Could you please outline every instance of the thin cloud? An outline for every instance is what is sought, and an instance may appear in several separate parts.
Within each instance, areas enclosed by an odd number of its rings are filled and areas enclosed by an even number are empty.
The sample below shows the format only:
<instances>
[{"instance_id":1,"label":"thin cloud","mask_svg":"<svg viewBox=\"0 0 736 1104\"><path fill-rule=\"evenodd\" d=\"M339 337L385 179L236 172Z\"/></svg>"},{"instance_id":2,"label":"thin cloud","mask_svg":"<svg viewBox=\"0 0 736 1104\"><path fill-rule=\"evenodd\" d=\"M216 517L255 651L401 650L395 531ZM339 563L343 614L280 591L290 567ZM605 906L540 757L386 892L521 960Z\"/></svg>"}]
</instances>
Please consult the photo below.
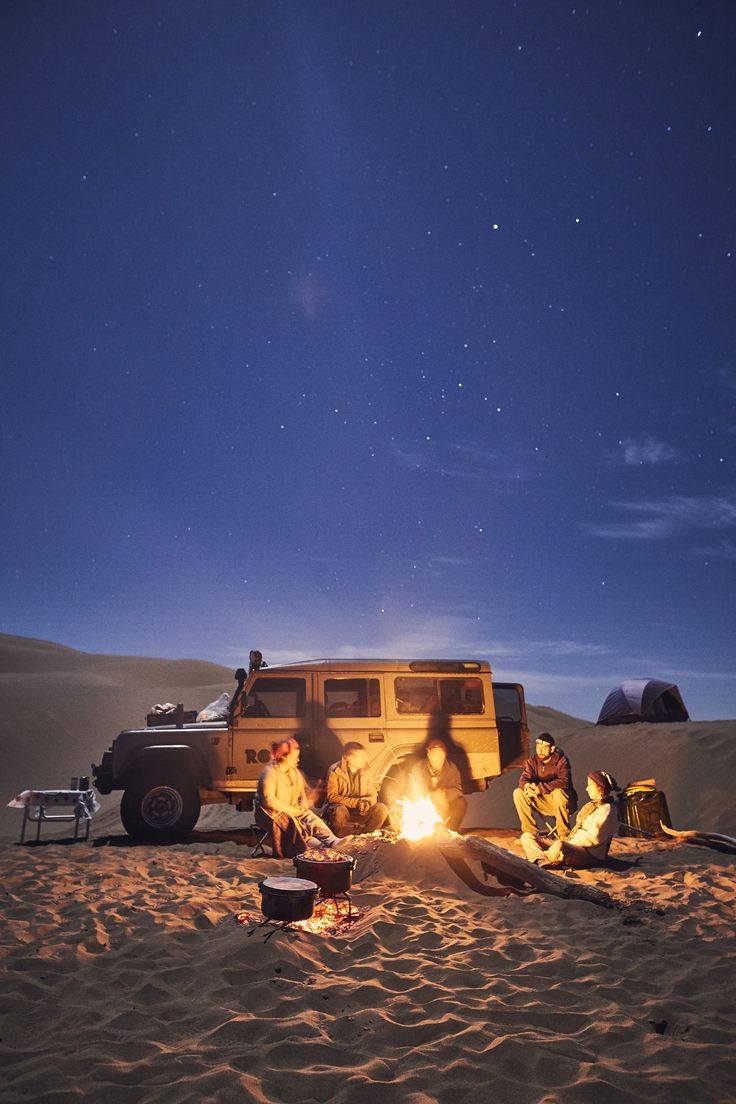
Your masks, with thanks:
<instances>
[{"instance_id":1,"label":"thin cloud","mask_svg":"<svg viewBox=\"0 0 736 1104\"><path fill-rule=\"evenodd\" d=\"M716 544L708 546L703 546L693 549L693 554L715 559L723 559L729 561L736 562L736 543L727 539L723 539Z\"/></svg>"},{"instance_id":2,"label":"thin cloud","mask_svg":"<svg viewBox=\"0 0 736 1104\"><path fill-rule=\"evenodd\" d=\"M647 437L641 440L633 438L626 438L620 443L623 450L623 463L629 466L642 466L646 465L655 466L667 463L676 462L681 459L680 453L673 447L652 437Z\"/></svg>"},{"instance_id":3,"label":"thin cloud","mask_svg":"<svg viewBox=\"0 0 736 1104\"><path fill-rule=\"evenodd\" d=\"M727 528L736 524L736 501L733 496L704 495L700 496L675 496L659 501L617 502L612 505L629 517L625 519L601 525L587 523L582 526L591 535L607 539L660 540L688 530L717 529Z\"/></svg>"},{"instance_id":4,"label":"thin cloud","mask_svg":"<svg viewBox=\"0 0 736 1104\"><path fill-rule=\"evenodd\" d=\"M729 364L725 364L716 370L716 374L721 383L730 390L736 390L736 371L733 365Z\"/></svg>"},{"instance_id":5,"label":"thin cloud","mask_svg":"<svg viewBox=\"0 0 736 1104\"><path fill-rule=\"evenodd\" d=\"M432 556L429 560L430 564L434 565L449 566L467 566L474 565L480 562L478 557L467 557L448 555L442 555L438 556Z\"/></svg>"},{"instance_id":6,"label":"thin cloud","mask_svg":"<svg viewBox=\"0 0 736 1104\"><path fill-rule=\"evenodd\" d=\"M523 669L494 668L494 676L497 680L520 682L524 685L527 702L535 693L557 691L568 689L594 688L606 693L623 680L617 675L612 676L590 675L575 675L554 673Z\"/></svg>"},{"instance_id":7,"label":"thin cloud","mask_svg":"<svg viewBox=\"0 0 736 1104\"><path fill-rule=\"evenodd\" d=\"M431 470L431 457L429 453L421 451L417 449L411 450L401 447L392 442L389 446L389 450L394 457L403 467L415 470Z\"/></svg>"},{"instance_id":8,"label":"thin cloud","mask_svg":"<svg viewBox=\"0 0 736 1104\"><path fill-rule=\"evenodd\" d=\"M539 660L570 657L596 657L610 655L612 650L606 645L584 641L561 639L504 641L489 637L483 633L475 616L446 613L422 618L397 630L395 626L387 626L384 633L333 646L305 638L297 649L269 648L265 642L261 650L269 664L297 661L302 658L326 655L338 659L369 658L460 658L489 659L494 666L499 661L515 661L534 656ZM223 654L241 657L248 654L241 648L230 648Z\"/></svg>"},{"instance_id":9,"label":"thin cloud","mask_svg":"<svg viewBox=\"0 0 736 1104\"><path fill-rule=\"evenodd\" d=\"M671 681L680 684L681 690L683 683L691 680L736 681L736 670L705 670L682 667L664 660L662 656L642 656L628 655L621 660L621 668L626 673L617 679L618 684L626 678L651 678Z\"/></svg>"},{"instance_id":10,"label":"thin cloud","mask_svg":"<svg viewBox=\"0 0 736 1104\"><path fill-rule=\"evenodd\" d=\"M520 449L513 460L508 454L468 442L459 442L448 445L435 445L431 442L413 447L400 446L391 441L389 451L400 465L408 469L468 481L493 482L498 485L526 479L530 473Z\"/></svg>"},{"instance_id":11,"label":"thin cloud","mask_svg":"<svg viewBox=\"0 0 736 1104\"><path fill-rule=\"evenodd\" d=\"M606 645L566 640L549 640L547 641L532 641L523 646L524 651L549 656L594 656L611 654L611 649Z\"/></svg>"}]
</instances>

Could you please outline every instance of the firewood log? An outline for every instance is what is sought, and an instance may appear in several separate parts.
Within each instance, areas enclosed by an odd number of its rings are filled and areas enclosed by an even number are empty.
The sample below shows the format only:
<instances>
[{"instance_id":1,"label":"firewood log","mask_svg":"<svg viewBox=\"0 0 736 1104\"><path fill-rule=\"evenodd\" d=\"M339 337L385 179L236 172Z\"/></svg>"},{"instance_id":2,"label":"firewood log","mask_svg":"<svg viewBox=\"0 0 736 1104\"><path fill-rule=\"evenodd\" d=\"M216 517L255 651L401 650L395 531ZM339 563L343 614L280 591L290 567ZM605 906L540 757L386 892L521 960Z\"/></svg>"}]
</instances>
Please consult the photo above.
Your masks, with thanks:
<instances>
[{"instance_id":1,"label":"firewood log","mask_svg":"<svg viewBox=\"0 0 736 1104\"><path fill-rule=\"evenodd\" d=\"M660 822L661 827L665 834L681 841L708 847L729 853L736 853L736 838L717 833L708 833L691 830L676 831Z\"/></svg>"},{"instance_id":2,"label":"firewood log","mask_svg":"<svg viewBox=\"0 0 736 1104\"><path fill-rule=\"evenodd\" d=\"M533 886L538 890L564 898L574 898L586 900L602 907L611 908L615 903L606 891L578 880L568 880L534 864L478 836L462 836L457 833L446 830L438 834L437 841L440 849L450 855L454 854L480 861L502 874Z\"/></svg>"}]
</instances>

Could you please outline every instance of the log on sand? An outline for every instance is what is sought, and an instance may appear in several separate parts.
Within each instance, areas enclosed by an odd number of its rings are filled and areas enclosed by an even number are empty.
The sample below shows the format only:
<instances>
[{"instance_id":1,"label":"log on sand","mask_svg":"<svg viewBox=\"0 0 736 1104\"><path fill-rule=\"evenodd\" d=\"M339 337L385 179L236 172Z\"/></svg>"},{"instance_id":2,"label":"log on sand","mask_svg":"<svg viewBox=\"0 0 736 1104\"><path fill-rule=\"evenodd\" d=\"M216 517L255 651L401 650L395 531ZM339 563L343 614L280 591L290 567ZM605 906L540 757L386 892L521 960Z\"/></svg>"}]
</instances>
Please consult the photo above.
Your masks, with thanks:
<instances>
[{"instance_id":1,"label":"log on sand","mask_svg":"<svg viewBox=\"0 0 736 1104\"><path fill-rule=\"evenodd\" d=\"M462 836L457 833L445 830L437 835L437 843L443 853L451 857L470 858L483 863L503 876L531 885L540 891L564 898L583 899L602 907L613 908L614 902L608 893L599 888L577 880L568 880L536 865L478 836Z\"/></svg>"},{"instance_id":2,"label":"log on sand","mask_svg":"<svg viewBox=\"0 0 736 1104\"><path fill-rule=\"evenodd\" d=\"M716 833L707 833L691 830L677 831L660 822L663 832L668 836L674 838L680 842L685 842L700 846L709 847L713 849L732 854L736 853L736 838Z\"/></svg>"}]
</instances>

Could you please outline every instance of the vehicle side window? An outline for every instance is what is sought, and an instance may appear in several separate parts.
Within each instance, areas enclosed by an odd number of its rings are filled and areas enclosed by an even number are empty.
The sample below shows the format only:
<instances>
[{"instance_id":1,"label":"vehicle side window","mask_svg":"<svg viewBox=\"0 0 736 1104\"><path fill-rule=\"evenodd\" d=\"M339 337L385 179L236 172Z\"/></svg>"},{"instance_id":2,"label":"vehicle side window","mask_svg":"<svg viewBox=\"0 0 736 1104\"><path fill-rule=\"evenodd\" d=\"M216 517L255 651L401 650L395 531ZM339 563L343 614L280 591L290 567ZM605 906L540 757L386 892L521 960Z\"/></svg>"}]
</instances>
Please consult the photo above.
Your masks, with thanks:
<instances>
[{"instance_id":1,"label":"vehicle side window","mask_svg":"<svg viewBox=\"0 0 736 1104\"><path fill-rule=\"evenodd\" d=\"M379 717L381 713L380 683L378 679L335 679L325 679L324 690L326 717Z\"/></svg>"},{"instance_id":2,"label":"vehicle side window","mask_svg":"<svg viewBox=\"0 0 736 1104\"><path fill-rule=\"evenodd\" d=\"M425 714L438 712L440 707L438 692L437 680L429 677L397 677L394 681L396 705L397 713L402 714Z\"/></svg>"},{"instance_id":3,"label":"vehicle side window","mask_svg":"<svg viewBox=\"0 0 736 1104\"><path fill-rule=\"evenodd\" d=\"M444 678L440 679L403 677L395 679L396 708L399 714L426 713L440 712L451 715L482 714L484 709L482 685L480 678Z\"/></svg>"},{"instance_id":4,"label":"vehicle side window","mask_svg":"<svg viewBox=\"0 0 736 1104\"><path fill-rule=\"evenodd\" d=\"M248 717L300 718L306 715L306 684L304 679L294 678L258 678L243 702L242 715Z\"/></svg>"},{"instance_id":5,"label":"vehicle side window","mask_svg":"<svg viewBox=\"0 0 736 1104\"><path fill-rule=\"evenodd\" d=\"M484 706L481 680L477 678L469 678L451 679L440 679L440 693L442 712L448 714L482 714Z\"/></svg>"}]
</instances>

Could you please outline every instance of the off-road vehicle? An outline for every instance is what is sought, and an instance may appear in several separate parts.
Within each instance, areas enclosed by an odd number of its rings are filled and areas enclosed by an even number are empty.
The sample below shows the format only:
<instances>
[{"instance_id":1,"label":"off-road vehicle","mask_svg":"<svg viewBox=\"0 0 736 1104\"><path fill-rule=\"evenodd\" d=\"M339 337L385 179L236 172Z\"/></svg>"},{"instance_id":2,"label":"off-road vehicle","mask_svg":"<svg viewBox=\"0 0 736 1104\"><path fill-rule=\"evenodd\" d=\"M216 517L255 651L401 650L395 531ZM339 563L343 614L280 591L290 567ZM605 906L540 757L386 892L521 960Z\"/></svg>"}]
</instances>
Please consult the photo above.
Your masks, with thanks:
<instances>
[{"instance_id":1,"label":"off-road vehicle","mask_svg":"<svg viewBox=\"0 0 736 1104\"><path fill-rule=\"evenodd\" d=\"M259 653L252 651L250 669L236 671L237 689L230 700L227 720L191 724L180 709L178 719L149 717L149 726L121 731L92 773L100 794L122 789L121 816L127 832L135 838L178 839L189 833L197 822L202 804L231 803L243 810L252 808L258 777L269 760L272 743L294 736L301 746L300 765L312 787L316 805L328 766L339 758L346 741L359 741L368 749L369 763L386 800L394 800L403 786L403 774L425 750L428 739L441 736L461 773L465 792L484 789L490 780L526 761L529 740L523 690L519 684L493 683L489 663L476 660L316 660L266 667Z\"/></svg>"}]
</instances>

